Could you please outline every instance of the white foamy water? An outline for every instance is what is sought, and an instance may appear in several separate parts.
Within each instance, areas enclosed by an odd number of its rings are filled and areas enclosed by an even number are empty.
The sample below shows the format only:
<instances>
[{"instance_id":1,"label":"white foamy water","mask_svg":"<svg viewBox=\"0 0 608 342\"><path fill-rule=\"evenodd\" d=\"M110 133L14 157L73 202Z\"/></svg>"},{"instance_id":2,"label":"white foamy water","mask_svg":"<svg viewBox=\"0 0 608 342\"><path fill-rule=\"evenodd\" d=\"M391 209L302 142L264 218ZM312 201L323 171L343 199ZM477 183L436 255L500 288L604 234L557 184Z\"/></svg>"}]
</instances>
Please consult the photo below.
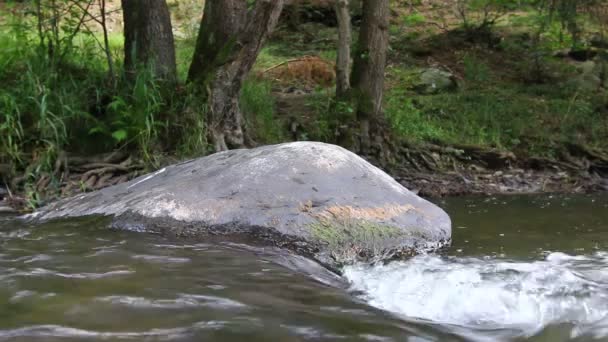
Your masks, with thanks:
<instances>
[{"instance_id":1,"label":"white foamy water","mask_svg":"<svg viewBox=\"0 0 608 342\"><path fill-rule=\"evenodd\" d=\"M599 338L608 338L608 253L598 253L587 256L572 256L562 253L550 253L542 260L525 262L491 258L485 259L421 255L406 261L374 266L350 266L345 269L345 275L352 285L352 290L362 292L361 297L373 306L409 317L480 330L507 329L519 336L532 336L549 326L567 324L571 329L571 339L584 334Z\"/></svg>"}]
</instances>

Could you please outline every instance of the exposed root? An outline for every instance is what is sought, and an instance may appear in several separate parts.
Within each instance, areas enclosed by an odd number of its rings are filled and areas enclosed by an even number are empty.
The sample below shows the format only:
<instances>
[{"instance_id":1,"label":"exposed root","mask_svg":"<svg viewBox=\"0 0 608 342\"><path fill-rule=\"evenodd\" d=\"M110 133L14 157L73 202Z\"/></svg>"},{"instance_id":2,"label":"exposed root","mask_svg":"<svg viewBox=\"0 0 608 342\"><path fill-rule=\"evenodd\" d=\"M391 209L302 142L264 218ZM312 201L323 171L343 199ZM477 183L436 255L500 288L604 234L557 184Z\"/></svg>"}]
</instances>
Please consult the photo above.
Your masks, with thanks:
<instances>
[{"instance_id":1,"label":"exposed root","mask_svg":"<svg viewBox=\"0 0 608 342\"><path fill-rule=\"evenodd\" d=\"M143 163L134 161L128 154L119 151L100 155L83 157L68 155L64 153L59 154L53 166L53 172L35 173L35 161L19 176L13 177L7 187L17 189L19 193L27 193L30 199L13 197L12 205L19 210L33 209L32 206L43 205L49 201L58 197L66 197L81 192L97 190L109 186L125 182L141 174L145 168Z\"/></svg>"}]
</instances>

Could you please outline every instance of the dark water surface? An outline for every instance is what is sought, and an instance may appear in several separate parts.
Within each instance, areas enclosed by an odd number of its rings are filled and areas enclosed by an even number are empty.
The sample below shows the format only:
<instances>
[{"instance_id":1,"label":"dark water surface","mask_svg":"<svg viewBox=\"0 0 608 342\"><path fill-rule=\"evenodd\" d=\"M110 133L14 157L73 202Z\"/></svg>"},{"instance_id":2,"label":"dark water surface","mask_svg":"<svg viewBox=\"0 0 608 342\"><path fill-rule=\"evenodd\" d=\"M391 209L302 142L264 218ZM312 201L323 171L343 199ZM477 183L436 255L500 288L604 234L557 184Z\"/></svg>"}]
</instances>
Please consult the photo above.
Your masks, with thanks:
<instances>
[{"instance_id":1,"label":"dark water surface","mask_svg":"<svg viewBox=\"0 0 608 342\"><path fill-rule=\"evenodd\" d=\"M190 243L147 234L109 231L101 219L74 220L35 226L0 217L0 341L244 341L466 341L608 341L608 196L544 196L452 199L439 202L452 215L454 245L440 255L422 255L409 260L374 266L358 265L346 268L342 283L299 259L238 245ZM307 269L330 286L276 263L291 263Z\"/></svg>"}]
</instances>

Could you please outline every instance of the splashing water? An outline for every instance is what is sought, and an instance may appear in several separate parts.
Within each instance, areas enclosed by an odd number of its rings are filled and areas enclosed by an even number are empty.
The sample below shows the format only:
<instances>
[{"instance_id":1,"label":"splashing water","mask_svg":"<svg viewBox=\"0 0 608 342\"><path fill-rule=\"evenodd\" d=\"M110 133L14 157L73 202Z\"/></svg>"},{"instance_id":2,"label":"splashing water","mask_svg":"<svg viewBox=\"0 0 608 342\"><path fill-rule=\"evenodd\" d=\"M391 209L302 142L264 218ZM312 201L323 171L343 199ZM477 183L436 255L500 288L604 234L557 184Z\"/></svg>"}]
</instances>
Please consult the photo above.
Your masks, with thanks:
<instances>
[{"instance_id":1,"label":"splashing water","mask_svg":"<svg viewBox=\"0 0 608 342\"><path fill-rule=\"evenodd\" d=\"M404 262L394 262L386 265L366 266L353 266L345 268L345 275L352 284L352 290L360 292L362 298L374 306L409 318L427 320L438 323L458 326L477 331L509 329L512 333L510 337L533 336L549 326L567 325L571 328L569 337L576 338L581 335L590 335L595 338L608 338L608 253L597 253L585 256L573 256L555 251L546 255L543 260L525 262L494 258L442 257L431 255L421 255Z\"/></svg>"}]
</instances>

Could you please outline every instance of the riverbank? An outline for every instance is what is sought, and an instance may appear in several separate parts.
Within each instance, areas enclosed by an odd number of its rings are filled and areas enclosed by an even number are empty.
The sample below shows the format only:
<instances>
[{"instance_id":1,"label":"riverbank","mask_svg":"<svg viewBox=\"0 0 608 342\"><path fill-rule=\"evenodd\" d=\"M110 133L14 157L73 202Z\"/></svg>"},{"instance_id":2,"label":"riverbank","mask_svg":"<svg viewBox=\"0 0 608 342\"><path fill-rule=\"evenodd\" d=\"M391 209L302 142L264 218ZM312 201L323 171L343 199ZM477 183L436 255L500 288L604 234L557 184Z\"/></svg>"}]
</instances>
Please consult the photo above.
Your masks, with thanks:
<instances>
[{"instance_id":1,"label":"riverbank","mask_svg":"<svg viewBox=\"0 0 608 342\"><path fill-rule=\"evenodd\" d=\"M395 3L390 13L389 46L385 75L384 116L389 148L366 157L410 189L426 197L466 195L557 192L570 193L605 191L608 161L608 68L604 56L608 51L602 25L582 12L579 17L585 24L575 42L557 20L539 24L546 14L532 7L522 7L517 10L493 9L500 19L475 31L476 18L466 26L449 1L430 0L415 4ZM33 209L57 198L104 188L183 160L212 153L204 100L186 84L187 68L191 62L199 20L190 14L202 12L201 3L193 1L170 1L173 19L179 82L169 87L142 70L135 81L122 74L123 38L119 1L110 1L109 52L115 57L112 75L106 64L106 56L95 40L96 28L89 34L78 34L65 60L58 64L40 52L37 38L31 34L33 25L23 5L0 6L0 80L0 186L5 182L0 198L11 198L1 208ZM240 95L240 105L250 146L305 140L335 143L356 150L358 123L352 104L335 100L335 64L338 35L331 3L320 2L286 9L284 18L260 53ZM359 25L359 12L353 11L353 28L356 36ZM470 8L470 14L481 14Z\"/></svg>"},{"instance_id":2,"label":"riverbank","mask_svg":"<svg viewBox=\"0 0 608 342\"><path fill-rule=\"evenodd\" d=\"M389 174L407 188L423 197L434 198L473 195L491 195L559 193L574 194L603 192L608 191L608 155L604 152L573 145L567 150L562 151L560 159L522 157L510 152L471 146L444 146L429 144L415 146L404 144L396 148L396 153L389 158L393 161L380 161L372 156L362 156ZM56 165L55 175L44 174L29 186L29 192L10 190L24 188L25 177L15 177L8 184L0 185L0 212L25 212L58 199L122 183L156 169L145 166L144 162L124 152L115 152L86 157L65 154ZM180 162L177 157L165 156L157 168Z\"/></svg>"},{"instance_id":3,"label":"riverbank","mask_svg":"<svg viewBox=\"0 0 608 342\"><path fill-rule=\"evenodd\" d=\"M447 146L427 145L423 147L406 147L401 150L402 155L399 162L393 166L384 167L388 172L403 185L425 197L440 197L482 194L487 195L510 194L573 193L594 193L608 190L608 155L604 152L572 145L560 152L560 158L527 157L506 151L468 146Z\"/></svg>"}]
</instances>

